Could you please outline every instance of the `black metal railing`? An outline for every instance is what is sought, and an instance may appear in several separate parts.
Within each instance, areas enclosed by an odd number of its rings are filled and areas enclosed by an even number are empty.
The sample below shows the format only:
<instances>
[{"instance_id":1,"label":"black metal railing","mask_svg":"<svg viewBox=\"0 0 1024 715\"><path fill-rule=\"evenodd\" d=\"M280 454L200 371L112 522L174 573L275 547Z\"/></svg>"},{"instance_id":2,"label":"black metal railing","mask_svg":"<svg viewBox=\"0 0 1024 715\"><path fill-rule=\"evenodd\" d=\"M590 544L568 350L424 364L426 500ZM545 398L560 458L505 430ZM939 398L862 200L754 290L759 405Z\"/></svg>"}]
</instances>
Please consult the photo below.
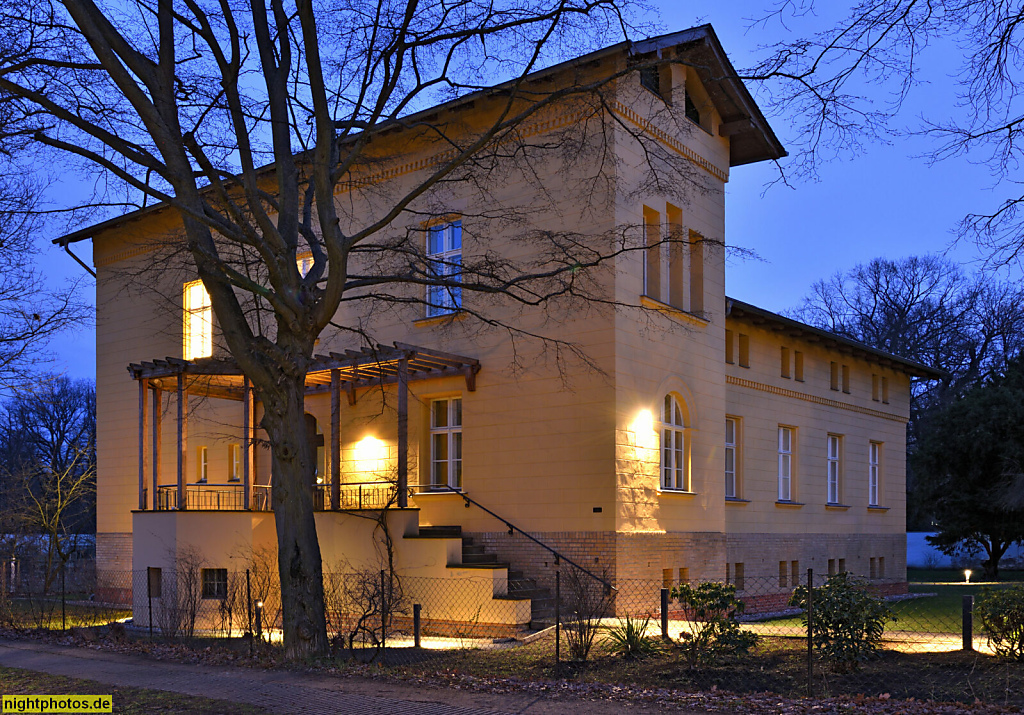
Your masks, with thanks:
<instances>
[{"instance_id":1,"label":"black metal railing","mask_svg":"<svg viewBox=\"0 0 1024 715\"><path fill-rule=\"evenodd\" d=\"M228 511L245 509L244 486L239 483L207 484L198 483L186 485L183 509L197 511ZM390 482L376 481L340 484L340 510L383 509L397 504L397 486ZM176 485L157 486L155 509L160 512L179 509L179 493ZM271 485L253 485L249 510L269 512L273 510ZM331 484L318 484L313 486L314 511L326 511L331 509Z\"/></svg>"}]
</instances>

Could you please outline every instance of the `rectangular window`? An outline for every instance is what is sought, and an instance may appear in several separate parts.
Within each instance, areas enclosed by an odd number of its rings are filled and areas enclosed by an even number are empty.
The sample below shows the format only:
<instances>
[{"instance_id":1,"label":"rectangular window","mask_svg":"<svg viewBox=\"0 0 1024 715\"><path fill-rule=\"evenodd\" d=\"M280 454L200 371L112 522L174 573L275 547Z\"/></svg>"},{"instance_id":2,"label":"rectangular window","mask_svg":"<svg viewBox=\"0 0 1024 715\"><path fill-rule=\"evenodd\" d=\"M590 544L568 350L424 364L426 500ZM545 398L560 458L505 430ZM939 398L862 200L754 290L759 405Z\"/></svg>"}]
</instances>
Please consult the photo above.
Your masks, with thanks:
<instances>
[{"instance_id":1,"label":"rectangular window","mask_svg":"<svg viewBox=\"0 0 1024 715\"><path fill-rule=\"evenodd\" d=\"M846 561L843 557L838 560L838 573L846 573Z\"/></svg>"},{"instance_id":2,"label":"rectangular window","mask_svg":"<svg viewBox=\"0 0 1024 715\"><path fill-rule=\"evenodd\" d=\"M783 346L780 351L781 355L781 377L786 378L791 378L791 367L790 348Z\"/></svg>"},{"instance_id":3,"label":"rectangular window","mask_svg":"<svg viewBox=\"0 0 1024 715\"><path fill-rule=\"evenodd\" d=\"M450 487L456 489L462 489L462 398L445 398L431 401L431 486L437 488Z\"/></svg>"},{"instance_id":4,"label":"rectangular window","mask_svg":"<svg viewBox=\"0 0 1024 715\"><path fill-rule=\"evenodd\" d=\"M662 587L667 589L673 587L673 581L674 571L672 568L663 569L663 585Z\"/></svg>"},{"instance_id":5,"label":"rectangular window","mask_svg":"<svg viewBox=\"0 0 1024 715\"><path fill-rule=\"evenodd\" d=\"M644 245L644 295L648 296L657 300L662 300L661 287L661 255L662 251L661 236L661 220L659 212L644 206L643 211Z\"/></svg>"},{"instance_id":6,"label":"rectangular window","mask_svg":"<svg viewBox=\"0 0 1024 715\"><path fill-rule=\"evenodd\" d=\"M840 486L841 464L840 460L841 448L841 436L829 434L827 437L827 503L832 504L840 504Z\"/></svg>"},{"instance_id":7,"label":"rectangular window","mask_svg":"<svg viewBox=\"0 0 1024 715\"><path fill-rule=\"evenodd\" d=\"M831 576L836 574L836 559L828 559L828 575Z\"/></svg>"},{"instance_id":8,"label":"rectangular window","mask_svg":"<svg viewBox=\"0 0 1024 715\"><path fill-rule=\"evenodd\" d=\"M880 401L880 377L876 374L872 374L872 401Z\"/></svg>"},{"instance_id":9,"label":"rectangular window","mask_svg":"<svg viewBox=\"0 0 1024 715\"><path fill-rule=\"evenodd\" d=\"M869 506L879 506L879 501L880 463L881 443L875 442L871 442L869 446L869 469L868 502Z\"/></svg>"},{"instance_id":10,"label":"rectangular window","mask_svg":"<svg viewBox=\"0 0 1024 715\"><path fill-rule=\"evenodd\" d=\"M427 316L432 317L456 312L462 308L462 232L461 220L430 227L427 232L427 247L429 276L440 284L427 287Z\"/></svg>"},{"instance_id":11,"label":"rectangular window","mask_svg":"<svg viewBox=\"0 0 1024 715\"><path fill-rule=\"evenodd\" d=\"M875 557L869 557L869 578L873 579L877 578L877 570L876 561Z\"/></svg>"},{"instance_id":12,"label":"rectangular window","mask_svg":"<svg viewBox=\"0 0 1024 715\"><path fill-rule=\"evenodd\" d=\"M201 569L202 591L202 598L207 599L220 599L222 600L227 598L227 569L223 568L205 568Z\"/></svg>"},{"instance_id":13,"label":"rectangular window","mask_svg":"<svg viewBox=\"0 0 1024 715\"><path fill-rule=\"evenodd\" d=\"M779 576L778 585L782 588L786 588L788 584L789 566L788 561L779 561Z\"/></svg>"},{"instance_id":14,"label":"rectangular window","mask_svg":"<svg viewBox=\"0 0 1024 715\"><path fill-rule=\"evenodd\" d=\"M743 591L745 587L744 563L735 563L734 568L734 581L737 592Z\"/></svg>"},{"instance_id":15,"label":"rectangular window","mask_svg":"<svg viewBox=\"0 0 1024 715\"><path fill-rule=\"evenodd\" d=\"M839 364L834 361L830 363L830 390L839 391Z\"/></svg>"},{"instance_id":16,"label":"rectangular window","mask_svg":"<svg viewBox=\"0 0 1024 715\"><path fill-rule=\"evenodd\" d=\"M889 403L889 389L888 378L882 375L881 380L881 399L882 403L887 404Z\"/></svg>"},{"instance_id":17,"label":"rectangular window","mask_svg":"<svg viewBox=\"0 0 1024 715\"><path fill-rule=\"evenodd\" d=\"M842 365L842 392L849 394L850 392L850 371L848 365Z\"/></svg>"},{"instance_id":18,"label":"rectangular window","mask_svg":"<svg viewBox=\"0 0 1024 715\"><path fill-rule=\"evenodd\" d=\"M793 432L792 428L779 426L778 431L778 501L792 501L792 474L793 442Z\"/></svg>"},{"instance_id":19,"label":"rectangular window","mask_svg":"<svg viewBox=\"0 0 1024 715\"><path fill-rule=\"evenodd\" d=\"M725 332L725 362L728 364L735 364L735 353L734 336L733 331L727 329Z\"/></svg>"},{"instance_id":20,"label":"rectangular window","mask_svg":"<svg viewBox=\"0 0 1024 715\"><path fill-rule=\"evenodd\" d=\"M790 562L791 572L791 586L795 588L800 584L800 579L801 577L799 565L799 560L795 560Z\"/></svg>"},{"instance_id":21,"label":"rectangular window","mask_svg":"<svg viewBox=\"0 0 1024 715\"><path fill-rule=\"evenodd\" d=\"M147 586L147 598L162 598L162 569L158 567L147 567L147 577L148 581Z\"/></svg>"},{"instance_id":22,"label":"rectangular window","mask_svg":"<svg viewBox=\"0 0 1024 715\"><path fill-rule=\"evenodd\" d=\"M702 313L704 304L704 239L697 232L689 231L689 256L690 268L689 272L690 282L690 302L689 311L695 313Z\"/></svg>"},{"instance_id":23,"label":"rectangular window","mask_svg":"<svg viewBox=\"0 0 1024 715\"><path fill-rule=\"evenodd\" d=\"M184 321L183 330L184 340L183 353L185 361L212 356L212 307L209 295L201 280L184 284Z\"/></svg>"},{"instance_id":24,"label":"rectangular window","mask_svg":"<svg viewBox=\"0 0 1024 715\"><path fill-rule=\"evenodd\" d=\"M679 583L685 584L689 584L689 575L688 568L684 567L679 568Z\"/></svg>"},{"instance_id":25,"label":"rectangular window","mask_svg":"<svg viewBox=\"0 0 1024 715\"><path fill-rule=\"evenodd\" d=\"M239 481L242 477L242 465L240 444L234 443L229 445L228 455L229 473L229 481Z\"/></svg>"},{"instance_id":26,"label":"rectangular window","mask_svg":"<svg viewBox=\"0 0 1024 715\"><path fill-rule=\"evenodd\" d=\"M198 469L198 473L197 477L199 482L206 482L208 478L209 464L208 460L209 454L207 446L200 446L198 449L198 458L197 463Z\"/></svg>"},{"instance_id":27,"label":"rectangular window","mask_svg":"<svg viewBox=\"0 0 1024 715\"><path fill-rule=\"evenodd\" d=\"M794 379L797 381L804 382L804 357L802 351L794 351Z\"/></svg>"},{"instance_id":28,"label":"rectangular window","mask_svg":"<svg viewBox=\"0 0 1024 715\"><path fill-rule=\"evenodd\" d=\"M737 470L737 420L730 418L726 418L725 431L725 494L726 498L738 498Z\"/></svg>"},{"instance_id":29,"label":"rectangular window","mask_svg":"<svg viewBox=\"0 0 1024 715\"><path fill-rule=\"evenodd\" d=\"M739 350L739 365L746 368L750 368L750 359L749 336L741 333L738 338Z\"/></svg>"},{"instance_id":30,"label":"rectangular window","mask_svg":"<svg viewBox=\"0 0 1024 715\"><path fill-rule=\"evenodd\" d=\"M297 265L298 271L301 277L305 278L313 266L314 260L312 255L297 258Z\"/></svg>"},{"instance_id":31,"label":"rectangular window","mask_svg":"<svg viewBox=\"0 0 1024 715\"><path fill-rule=\"evenodd\" d=\"M885 557L878 557L878 578L885 578Z\"/></svg>"},{"instance_id":32,"label":"rectangular window","mask_svg":"<svg viewBox=\"0 0 1024 715\"><path fill-rule=\"evenodd\" d=\"M644 67L639 70L641 86L661 97L660 82L660 73L658 65L651 67Z\"/></svg>"},{"instance_id":33,"label":"rectangular window","mask_svg":"<svg viewBox=\"0 0 1024 715\"><path fill-rule=\"evenodd\" d=\"M682 210L668 203L666 209L670 240L669 247L669 304L682 309L686 309L684 294L684 279L685 265L683 237Z\"/></svg>"}]
</instances>

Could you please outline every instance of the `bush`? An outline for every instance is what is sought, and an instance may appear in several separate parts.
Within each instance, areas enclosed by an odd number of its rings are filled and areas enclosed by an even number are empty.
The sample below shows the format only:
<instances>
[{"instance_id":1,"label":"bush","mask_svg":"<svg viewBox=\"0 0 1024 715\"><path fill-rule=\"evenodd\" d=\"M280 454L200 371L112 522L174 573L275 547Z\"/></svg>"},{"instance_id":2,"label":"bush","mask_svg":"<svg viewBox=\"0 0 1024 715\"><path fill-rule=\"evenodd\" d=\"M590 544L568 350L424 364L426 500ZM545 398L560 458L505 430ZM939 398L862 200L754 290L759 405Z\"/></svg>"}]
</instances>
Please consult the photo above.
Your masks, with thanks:
<instances>
[{"instance_id":1,"label":"bush","mask_svg":"<svg viewBox=\"0 0 1024 715\"><path fill-rule=\"evenodd\" d=\"M705 582L694 587L687 584L680 584L672 588L671 596L679 600L687 611L689 623L688 628L680 633L680 643L682 651L691 668L700 663L709 662L722 655L745 652L757 644L758 636L754 633L742 630L736 618L744 609L743 601L736 599L736 585L716 582Z\"/></svg>"},{"instance_id":2,"label":"bush","mask_svg":"<svg viewBox=\"0 0 1024 715\"><path fill-rule=\"evenodd\" d=\"M658 638L645 635L651 620L649 616L645 617L641 620L626 616L624 620L609 630L609 638L611 642L610 651L629 660L638 660L661 652L663 648Z\"/></svg>"},{"instance_id":3,"label":"bush","mask_svg":"<svg viewBox=\"0 0 1024 715\"><path fill-rule=\"evenodd\" d=\"M814 589L813 596L813 615L812 644L837 671L843 672L855 669L879 647L886 622L895 619L888 605L883 601L871 595L865 582L846 573L840 573L829 578L825 585ZM800 586L794 592L789 605L804 608L803 621L806 627L807 586Z\"/></svg>"},{"instance_id":4,"label":"bush","mask_svg":"<svg viewBox=\"0 0 1024 715\"><path fill-rule=\"evenodd\" d=\"M975 609L983 630L986 634L990 645L998 656L1019 661L1024 660L1024 586L1017 585L1004 589L982 588Z\"/></svg>"}]
</instances>

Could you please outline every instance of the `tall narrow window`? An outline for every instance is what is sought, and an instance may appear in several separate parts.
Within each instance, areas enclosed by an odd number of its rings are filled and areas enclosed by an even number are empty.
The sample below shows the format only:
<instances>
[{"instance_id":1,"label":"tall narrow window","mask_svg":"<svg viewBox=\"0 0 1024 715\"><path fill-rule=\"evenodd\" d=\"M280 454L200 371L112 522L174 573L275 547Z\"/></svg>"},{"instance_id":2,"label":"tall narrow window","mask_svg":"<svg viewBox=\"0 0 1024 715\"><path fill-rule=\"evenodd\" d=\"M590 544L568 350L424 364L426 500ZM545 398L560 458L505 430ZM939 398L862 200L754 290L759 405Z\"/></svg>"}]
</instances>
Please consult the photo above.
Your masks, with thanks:
<instances>
[{"instance_id":1,"label":"tall narrow window","mask_svg":"<svg viewBox=\"0 0 1024 715\"><path fill-rule=\"evenodd\" d=\"M208 478L208 466L209 468L208 457L209 455L207 446L200 446L198 449L198 473L197 477L199 482L206 482Z\"/></svg>"},{"instance_id":2,"label":"tall narrow window","mask_svg":"<svg viewBox=\"0 0 1024 715\"><path fill-rule=\"evenodd\" d=\"M794 351L794 379L797 381L804 382L804 357L802 351Z\"/></svg>"},{"instance_id":3,"label":"tall narrow window","mask_svg":"<svg viewBox=\"0 0 1024 715\"><path fill-rule=\"evenodd\" d=\"M788 347L782 346L780 350L781 364L781 377L786 378L791 378L791 365L790 350Z\"/></svg>"},{"instance_id":4,"label":"tall narrow window","mask_svg":"<svg viewBox=\"0 0 1024 715\"><path fill-rule=\"evenodd\" d=\"M791 570L791 586L795 588L799 585L800 581L800 575L799 560L794 560L790 562Z\"/></svg>"},{"instance_id":5,"label":"tall narrow window","mask_svg":"<svg viewBox=\"0 0 1024 715\"><path fill-rule=\"evenodd\" d=\"M689 249L690 304L689 308L690 312L697 313L703 312L704 306L704 240L702 236L694 231L689 231Z\"/></svg>"},{"instance_id":6,"label":"tall narrow window","mask_svg":"<svg viewBox=\"0 0 1024 715\"><path fill-rule=\"evenodd\" d=\"M850 370L848 365L843 364L841 367L842 371L842 392L849 394L850 392Z\"/></svg>"},{"instance_id":7,"label":"tall narrow window","mask_svg":"<svg viewBox=\"0 0 1024 715\"><path fill-rule=\"evenodd\" d=\"M889 403L889 389L888 378L882 375L881 380L881 399L882 403L887 404Z\"/></svg>"},{"instance_id":8,"label":"tall narrow window","mask_svg":"<svg viewBox=\"0 0 1024 715\"><path fill-rule=\"evenodd\" d=\"M459 311L462 306L462 231L461 220L429 227L427 241L428 265L431 277L441 284L427 287L427 316L432 317Z\"/></svg>"},{"instance_id":9,"label":"tall narrow window","mask_svg":"<svg viewBox=\"0 0 1024 715\"><path fill-rule=\"evenodd\" d=\"M194 281L184 284L184 324L183 328L184 342L183 355L186 360L212 356L212 309L209 295L201 281Z\"/></svg>"},{"instance_id":10,"label":"tall narrow window","mask_svg":"<svg viewBox=\"0 0 1024 715\"><path fill-rule=\"evenodd\" d=\"M734 581L737 592L745 590L745 570L744 563L738 562L734 566Z\"/></svg>"},{"instance_id":11,"label":"tall narrow window","mask_svg":"<svg viewBox=\"0 0 1024 715\"><path fill-rule=\"evenodd\" d=\"M880 401L880 377L876 374L872 374L872 401Z\"/></svg>"},{"instance_id":12,"label":"tall narrow window","mask_svg":"<svg viewBox=\"0 0 1024 715\"><path fill-rule=\"evenodd\" d=\"M728 364L735 364L735 350L734 335L733 331L727 329L725 332L725 362Z\"/></svg>"},{"instance_id":13,"label":"tall narrow window","mask_svg":"<svg viewBox=\"0 0 1024 715\"><path fill-rule=\"evenodd\" d=\"M831 434L827 436L827 502L831 504L838 504L840 501L840 472L841 468L840 459L840 452L841 440L840 436Z\"/></svg>"},{"instance_id":14,"label":"tall narrow window","mask_svg":"<svg viewBox=\"0 0 1024 715\"><path fill-rule=\"evenodd\" d=\"M839 364L834 361L830 363L830 390L839 391Z\"/></svg>"},{"instance_id":15,"label":"tall narrow window","mask_svg":"<svg viewBox=\"0 0 1024 715\"><path fill-rule=\"evenodd\" d=\"M788 584L789 568L787 561L779 561L779 575L778 584L780 588L786 588Z\"/></svg>"},{"instance_id":16,"label":"tall narrow window","mask_svg":"<svg viewBox=\"0 0 1024 715\"><path fill-rule=\"evenodd\" d=\"M778 501L792 501L792 451L793 429L780 426L778 430Z\"/></svg>"},{"instance_id":17,"label":"tall narrow window","mask_svg":"<svg viewBox=\"0 0 1024 715\"><path fill-rule=\"evenodd\" d=\"M871 442L869 448L869 472L868 495L868 502L869 506L879 506L880 460L881 444L877 442Z\"/></svg>"},{"instance_id":18,"label":"tall narrow window","mask_svg":"<svg viewBox=\"0 0 1024 715\"><path fill-rule=\"evenodd\" d=\"M878 557L878 578L885 578L885 557Z\"/></svg>"},{"instance_id":19,"label":"tall narrow window","mask_svg":"<svg viewBox=\"0 0 1024 715\"><path fill-rule=\"evenodd\" d=\"M661 485L663 489L685 491L689 490L688 460L684 416L683 410L678 400L672 395L665 395L662 414L661 447L661 468L662 474Z\"/></svg>"},{"instance_id":20,"label":"tall narrow window","mask_svg":"<svg viewBox=\"0 0 1024 715\"><path fill-rule=\"evenodd\" d=\"M229 444L228 453L229 475L229 480L234 481L240 480L242 476L242 462L240 445L236 443Z\"/></svg>"},{"instance_id":21,"label":"tall narrow window","mask_svg":"<svg viewBox=\"0 0 1024 715\"><path fill-rule=\"evenodd\" d=\"M736 445L737 441L737 421L732 418L726 418L725 429L725 494L726 498L737 498L738 494L736 459L737 449Z\"/></svg>"},{"instance_id":22,"label":"tall narrow window","mask_svg":"<svg viewBox=\"0 0 1024 715\"><path fill-rule=\"evenodd\" d=\"M644 245L644 295L648 296L657 300L662 300L661 287L661 252L662 254L660 216L659 212L644 206L643 211Z\"/></svg>"},{"instance_id":23,"label":"tall narrow window","mask_svg":"<svg viewBox=\"0 0 1024 715\"><path fill-rule=\"evenodd\" d=\"M431 401L431 486L435 488L449 487L457 489L462 488L462 398L449 398Z\"/></svg>"},{"instance_id":24,"label":"tall narrow window","mask_svg":"<svg viewBox=\"0 0 1024 715\"><path fill-rule=\"evenodd\" d=\"M684 273L685 267L682 218L682 211L678 208L669 204L666 208L670 242L669 243L669 263L668 267L669 279L668 303L678 308L686 309L684 294Z\"/></svg>"},{"instance_id":25,"label":"tall narrow window","mask_svg":"<svg viewBox=\"0 0 1024 715\"><path fill-rule=\"evenodd\" d=\"M745 334L740 333L738 337L739 359L739 366L741 367L750 368L750 359L749 336Z\"/></svg>"}]
</instances>

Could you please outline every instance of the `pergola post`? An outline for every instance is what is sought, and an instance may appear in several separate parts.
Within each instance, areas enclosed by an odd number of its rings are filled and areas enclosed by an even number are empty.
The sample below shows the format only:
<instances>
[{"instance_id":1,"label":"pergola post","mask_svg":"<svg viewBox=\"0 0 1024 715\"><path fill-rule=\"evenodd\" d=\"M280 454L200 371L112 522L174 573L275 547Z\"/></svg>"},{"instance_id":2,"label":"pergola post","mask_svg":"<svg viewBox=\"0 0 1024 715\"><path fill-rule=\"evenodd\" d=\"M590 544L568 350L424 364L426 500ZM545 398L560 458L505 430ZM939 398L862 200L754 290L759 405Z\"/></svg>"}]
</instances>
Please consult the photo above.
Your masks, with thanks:
<instances>
[{"instance_id":1,"label":"pergola post","mask_svg":"<svg viewBox=\"0 0 1024 715\"><path fill-rule=\"evenodd\" d=\"M148 412L147 407L148 379L138 379L138 386L138 466L138 507L141 511L146 509L146 455L147 421Z\"/></svg>"},{"instance_id":2,"label":"pergola post","mask_svg":"<svg viewBox=\"0 0 1024 715\"><path fill-rule=\"evenodd\" d=\"M331 369L331 388L330 392L331 412L330 455L331 494L331 509L337 510L341 508L340 497L340 394L341 386L340 373L338 369Z\"/></svg>"},{"instance_id":3,"label":"pergola post","mask_svg":"<svg viewBox=\"0 0 1024 715\"><path fill-rule=\"evenodd\" d=\"M398 402L398 453L397 457L398 479L398 508L404 508L408 507L408 358L403 358L398 361L397 378Z\"/></svg>"},{"instance_id":4,"label":"pergola post","mask_svg":"<svg viewBox=\"0 0 1024 715\"><path fill-rule=\"evenodd\" d=\"M157 505L157 492L159 485L159 469L161 454L162 431L161 427L162 419L162 391L158 388L153 388L152 419L152 476L151 480L152 488L152 495L149 501L150 507L155 510Z\"/></svg>"},{"instance_id":5,"label":"pergola post","mask_svg":"<svg viewBox=\"0 0 1024 715\"><path fill-rule=\"evenodd\" d=\"M243 509L247 510L251 509L251 486L253 475L253 452L252 448L254 408L253 391L248 378L243 376L243 421L242 454L243 498Z\"/></svg>"},{"instance_id":6,"label":"pergola post","mask_svg":"<svg viewBox=\"0 0 1024 715\"><path fill-rule=\"evenodd\" d=\"M185 379L183 371L177 374L177 509L182 510L187 507L186 500L185 475L187 464L187 391L185 387Z\"/></svg>"}]
</instances>

